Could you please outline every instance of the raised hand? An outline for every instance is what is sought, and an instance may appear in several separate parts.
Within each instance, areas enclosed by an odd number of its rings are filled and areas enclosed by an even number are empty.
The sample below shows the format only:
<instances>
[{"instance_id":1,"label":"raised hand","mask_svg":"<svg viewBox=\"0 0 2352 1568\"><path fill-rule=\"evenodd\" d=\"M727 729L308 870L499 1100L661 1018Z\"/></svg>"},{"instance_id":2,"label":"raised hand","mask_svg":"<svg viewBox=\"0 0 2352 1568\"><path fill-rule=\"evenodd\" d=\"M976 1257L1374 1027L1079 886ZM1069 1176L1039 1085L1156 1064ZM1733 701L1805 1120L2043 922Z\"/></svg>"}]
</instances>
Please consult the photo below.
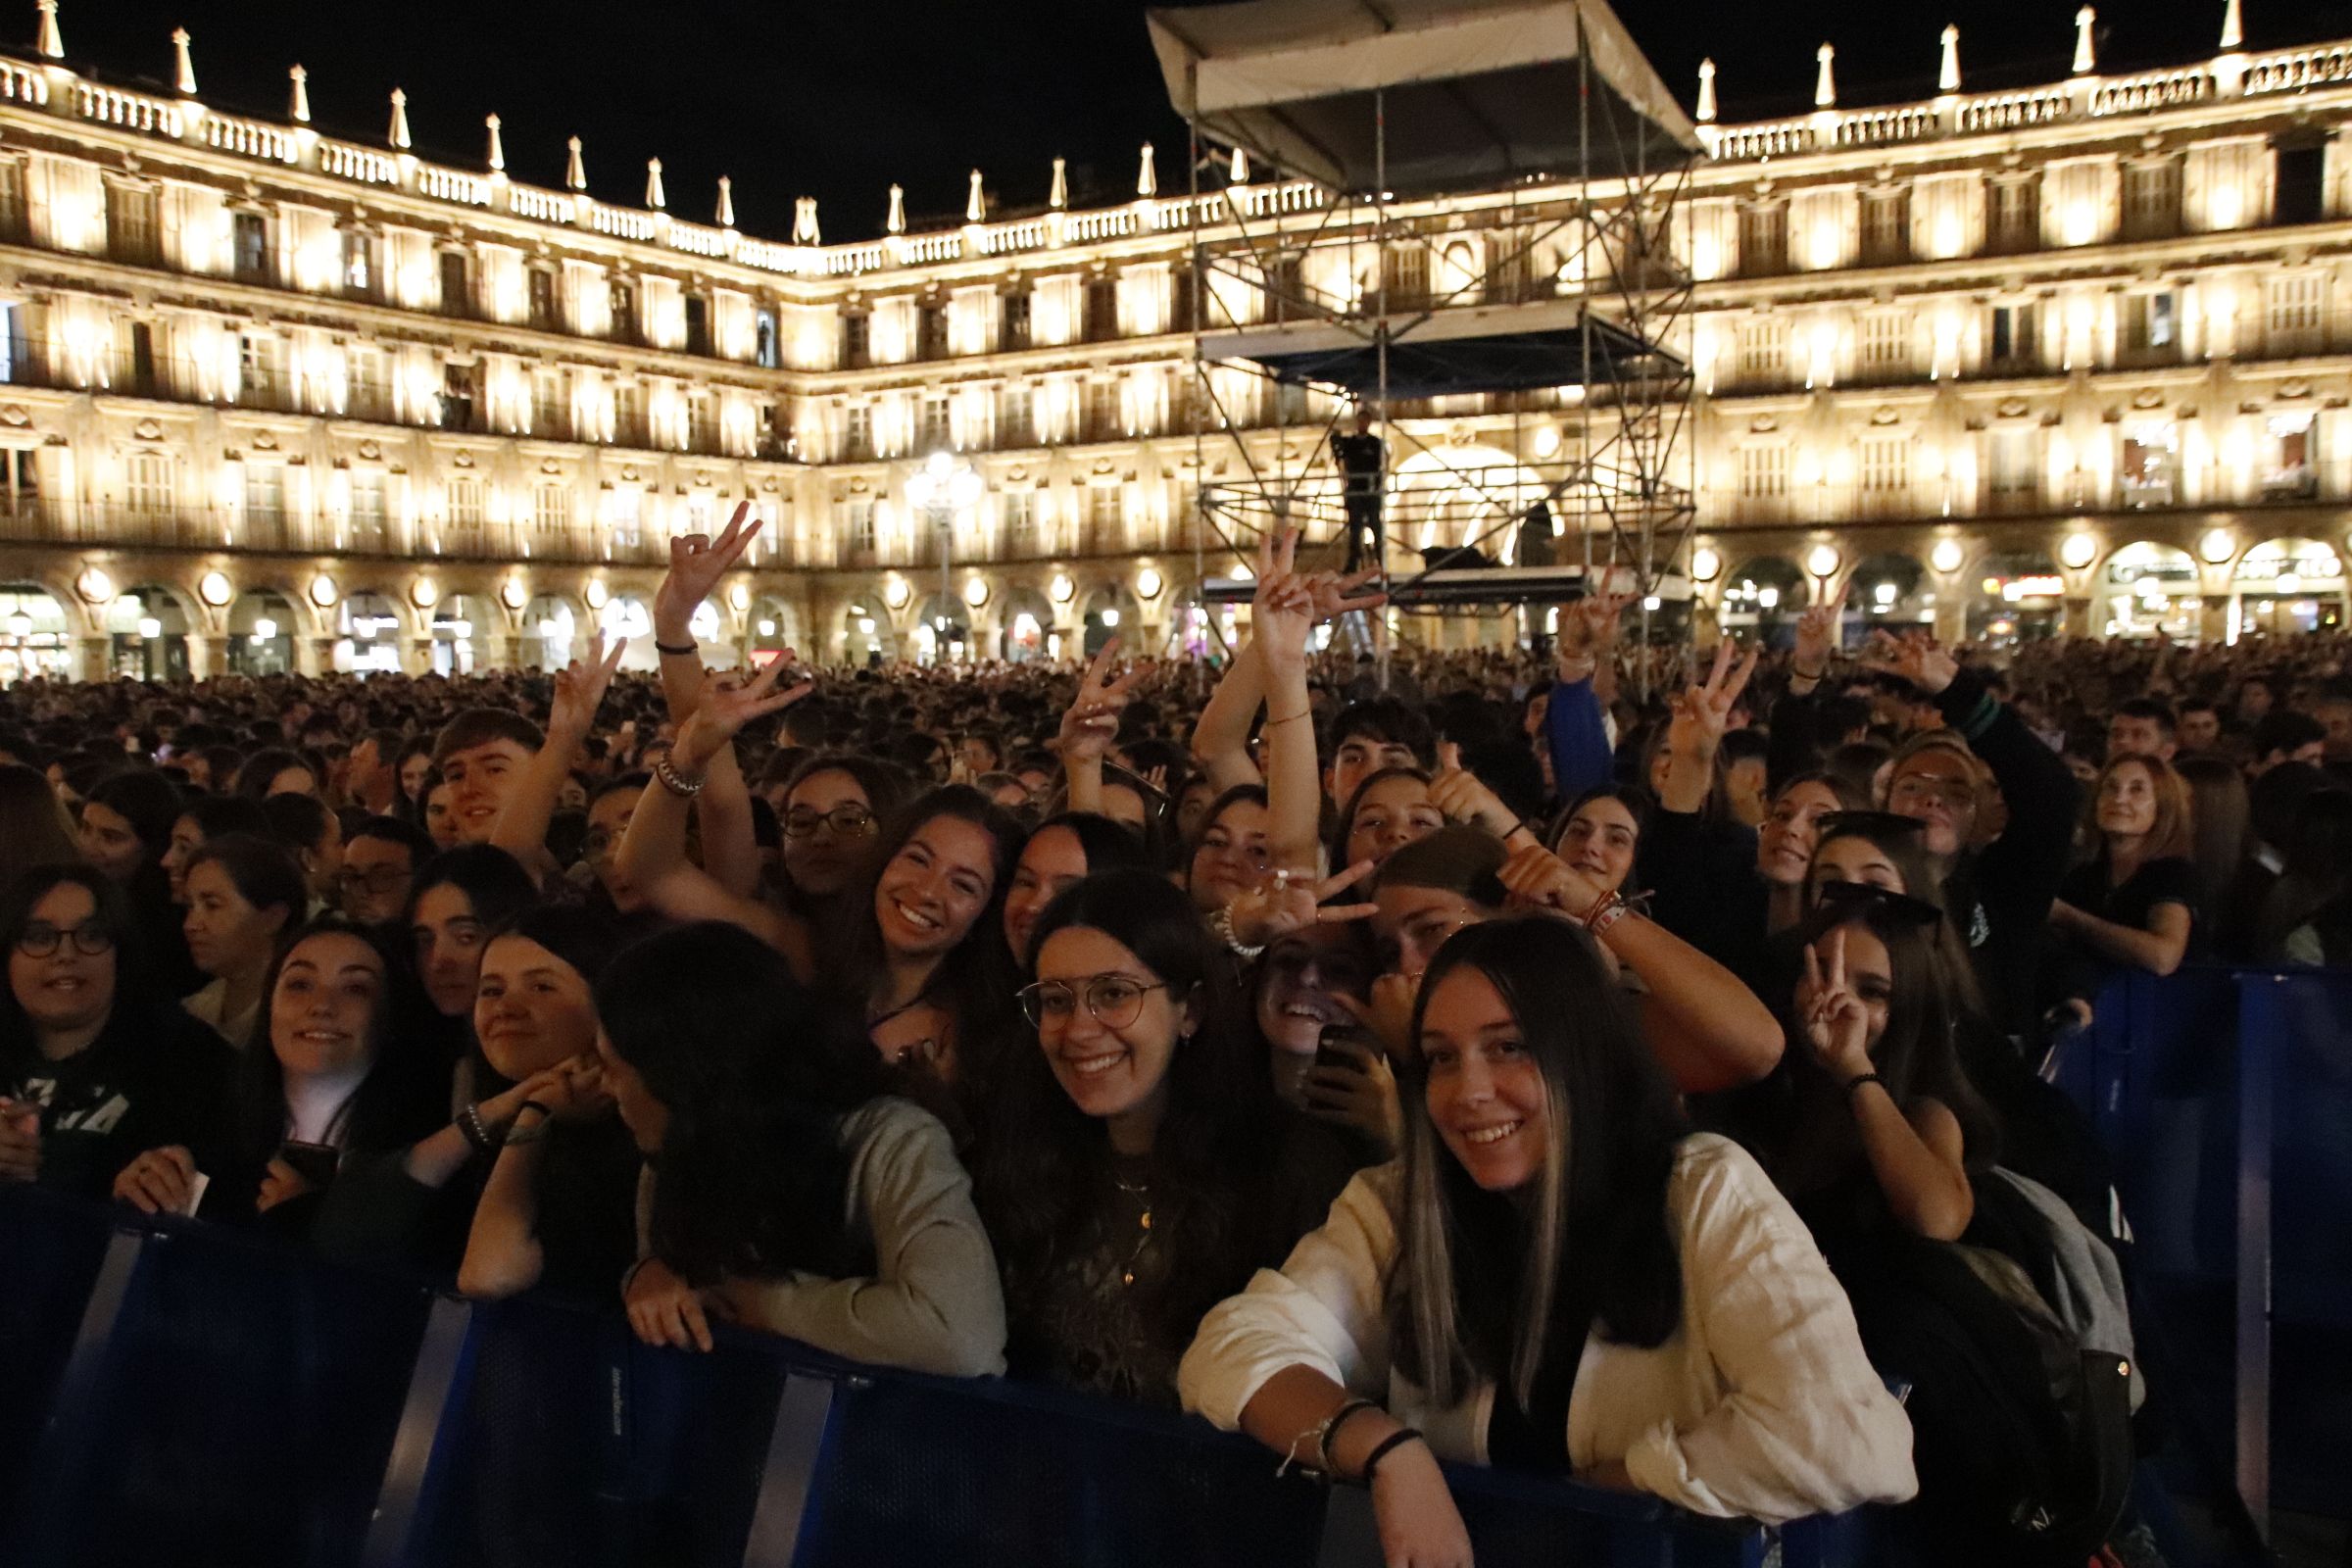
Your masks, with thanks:
<instances>
[{"instance_id":1,"label":"raised hand","mask_svg":"<svg viewBox=\"0 0 2352 1568\"><path fill-rule=\"evenodd\" d=\"M1606 895L1604 889L1540 845L1527 845L1513 852L1496 874L1507 892L1506 907L1547 913L1582 921Z\"/></svg>"},{"instance_id":2,"label":"raised hand","mask_svg":"<svg viewBox=\"0 0 2352 1568\"><path fill-rule=\"evenodd\" d=\"M571 662L556 677L548 728L549 737L564 736L574 747L587 736L629 640L616 638L608 650L600 633L591 643L588 658Z\"/></svg>"},{"instance_id":3,"label":"raised hand","mask_svg":"<svg viewBox=\"0 0 2352 1568\"><path fill-rule=\"evenodd\" d=\"M1734 664L1735 646L1727 641L1719 645L1710 672L1701 684L1688 688L1675 699L1669 733L1670 754L1678 761L1687 759L1701 766L1711 766L1730 719L1757 665L1761 651L1753 646Z\"/></svg>"},{"instance_id":4,"label":"raised hand","mask_svg":"<svg viewBox=\"0 0 2352 1568\"><path fill-rule=\"evenodd\" d=\"M794 653L788 649L746 681L738 669L707 674L694 712L679 731L672 748L672 765L697 773L752 720L772 713L805 698L813 690L813 682L799 670ZM778 683L789 668L800 677L789 687L778 691Z\"/></svg>"},{"instance_id":5,"label":"raised hand","mask_svg":"<svg viewBox=\"0 0 2352 1568\"><path fill-rule=\"evenodd\" d=\"M1132 697L1132 688L1144 673L1139 667L1114 676L1121 640L1113 635L1094 657L1061 722L1057 744L1065 764L1071 760L1100 761L1106 754L1118 728L1120 713Z\"/></svg>"},{"instance_id":6,"label":"raised hand","mask_svg":"<svg viewBox=\"0 0 2352 1568\"><path fill-rule=\"evenodd\" d=\"M1367 858L1322 880L1298 872L1283 870L1272 871L1258 887L1245 891L1228 906L1235 940L1245 946L1261 947L1316 924L1339 923L1366 918L1377 912L1377 905L1365 903L1332 906L1324 902L1369 875L1375 863Z\"/></svg>"},{"instance_id":7,"label":"raised hand","mask_svg":"<svg viewBox=\"0 0 2352 1568\"><path fill-rule=\"evenodd\" d=\"M1274 534L1260 536L1256 576L1251 605L1251 638L1269 669L1304 667L1310 630L1315 621L1314 593L1309 579L1293 571L1298 531L1287 527Z\"/></svg>"},{"instance_id":8,"label":"raised hand","mask_svg":"<svg viewBox=\"0 0 2352 1568\"><path fill-rule=\"evenodd\" d=\"M1875 632L1859 662L1867 669L1900 676L1931 697L1942 693L1958 675L1959 666L1952 655L1936 644L1932 638L1919 634L1898 638L1883 630Z\"/></svg>"},{"instance_id":9,"label":"raised hand","mask_svg":"<svg viewBox=\"0 0 2352 1568\"><path fill-rule=\"evenodd\" d=\"M1375 610L1387 602L1388 594L1382 589L1366 589L1365 585L1382 576L1383 567L1373 566L1346 575L1326 571L1313 573L1305 579L1311 596L1313 616L1318 621L1332 620L1351 612Z\"/></svg>"},{"instance_id":10,"label":"raised hand","mask_svg":"<svg viewBox=\"0 0 2352 1568\"><path fill-rule=\"evenodd\" d=\"M1828 661L1839 642L1839 630L1849 581L1832 600L1808 608L1798 617L1792 661L1792 672L1799 680L1818 681L1826 671Z\"/></svg>"},{"instance_id":11,"label":"raised hand","mask_svg":"<svg viewBox=\"0 0 2352 1568\"><path fill-rule=\"evenodd\" d=\"M1842 1082L1872 1071L1868 1041L1870 1019L1868 1009L1849 987L1846 965L1844 930L1838 928L1805 949L1804 972L1796 997L1808 1043L1820 1064Z\"/></svg>"},{"instance_id":12,"label":"raised hand","mask_svg":"<svg viewBox=\"0 0 2352 1568\"><path fill-rule=\"evenodd\" d=\"M671 538L669 569L656 592L654 609L658 632L667 641L686 629L696 609L707 599L724 573L735 565L764 521L753 514L750 500L740 503L716 540L699 532Z\"/></svg>"},{"instance_id":13,"label":"raised hand","mask_svg":"<svg viewBox=\"0 0 2352 1568\"><path fill-rule=\"evenodd\" d=\"M1507 837L1520 825L1518 819L1480 779L1461 765L1459 745L1452 742L1441 742L1438 748L1442 766L1430 786L1430 800L1449 820L1476 823L1498 838Z\"/></svg>"}]
</instances>

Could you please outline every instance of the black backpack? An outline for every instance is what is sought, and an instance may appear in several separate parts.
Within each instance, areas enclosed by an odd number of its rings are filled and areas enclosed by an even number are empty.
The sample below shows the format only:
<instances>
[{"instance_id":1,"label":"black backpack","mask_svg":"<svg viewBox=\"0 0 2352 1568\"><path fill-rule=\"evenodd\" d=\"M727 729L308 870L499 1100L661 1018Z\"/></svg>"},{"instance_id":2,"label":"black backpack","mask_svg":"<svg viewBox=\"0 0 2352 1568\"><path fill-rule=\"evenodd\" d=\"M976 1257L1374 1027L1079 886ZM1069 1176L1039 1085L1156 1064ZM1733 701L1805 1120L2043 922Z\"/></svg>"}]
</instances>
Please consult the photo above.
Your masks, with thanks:
<instances>
[{"instance_id":1,"label":"black backpack","mask_svg":"<svg viewBox=\"0 0 2352 1568\"><path fill-rule=\"evenodd\" d=\"M2127 1361L2122 1355L2082 1348L2014 1261L1991 1251L1883 1228L1840 1247L1831 1260L1854 1304L1865 1347L1883 1377L1905 1385L1921 1493L1907 1512L1921 1560L1932 1563L2002 1564L2002 1568L2078 1568L2108 1540L2125 1503L2133 1458Z\"/></svg>"}]
</instances>

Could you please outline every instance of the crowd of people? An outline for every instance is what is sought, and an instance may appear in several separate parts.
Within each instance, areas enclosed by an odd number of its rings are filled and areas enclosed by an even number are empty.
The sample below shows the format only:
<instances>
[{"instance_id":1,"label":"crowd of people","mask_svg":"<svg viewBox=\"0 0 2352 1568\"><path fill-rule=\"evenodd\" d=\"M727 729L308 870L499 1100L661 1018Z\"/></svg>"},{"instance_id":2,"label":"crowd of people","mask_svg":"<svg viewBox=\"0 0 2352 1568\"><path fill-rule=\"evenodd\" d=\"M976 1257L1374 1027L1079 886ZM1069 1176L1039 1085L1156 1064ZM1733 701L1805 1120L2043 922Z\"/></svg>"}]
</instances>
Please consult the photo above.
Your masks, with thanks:
<instances>
[{"instance_id":1,"label":"crowd of people","mask_svg":"<svg viewBox=\"0 0 2352 1568\"><path fill-rule=\"evenodd\" d=\"M1997 656L1883 634L1847 651L1836 604L1806 612L1788 646L1682 653L1621 645L1616 602L1569 605L1549 646L1369 658L1315 652L1317 627L1380 604L1371 574L1306 570L1287 538L1262 549L1247 643L1216 663L1094 659L1088 665L819 670L792 660L707 673L689 623L758 527L679 540L653 615L658 677L619 676L617 646L552 674L24 684L0 695L0 1176L453 1277L484 1298L543 1288L614 1303L646 1342L707 1350L719 1323L788 1335L843 1356L946 1375L1028 1377L1204 1415L1298 1465L1368 1483L1392 1564L1469 1561L1440 1457L1573 1475L1710 1514L1777 1521L1872 1502L1908 1503L1931 1552L2063 1562L2150 1549L2074 1448L2123 1441L2141 1396L2119 1281L2131 1258L2096 1142L2036 1067L2123 969L2166 973L2199 956L2342 964L2352 950L2352 698L2340 637L2197 650L2057 642ZM2106 1352L2114 1384L2049 1374L2051 1345Z\"/></svg>"}]
</instances>

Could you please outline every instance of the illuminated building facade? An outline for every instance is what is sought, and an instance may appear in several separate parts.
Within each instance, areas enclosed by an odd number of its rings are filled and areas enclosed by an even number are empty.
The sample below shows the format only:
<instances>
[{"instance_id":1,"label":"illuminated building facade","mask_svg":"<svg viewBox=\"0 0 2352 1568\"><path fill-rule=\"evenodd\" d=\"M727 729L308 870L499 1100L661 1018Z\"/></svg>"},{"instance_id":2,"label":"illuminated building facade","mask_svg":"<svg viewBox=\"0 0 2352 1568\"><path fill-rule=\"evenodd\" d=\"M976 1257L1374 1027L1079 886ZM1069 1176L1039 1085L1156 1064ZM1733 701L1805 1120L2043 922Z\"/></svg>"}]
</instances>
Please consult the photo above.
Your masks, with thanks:
<instances>
[{"instance_id":1,"label":"illuminated building facade","mask_svg":"<svg viewBox=\"0 0 2352 1568\"><path fill-rule=\"evenodd\" d=\"M1193 277L1194 197L1144 154L1133 201L1096 209L1023 215L994 213L978 171L962 225L909 233L895 189L881 240L824 245L810 201L783 243L739 233L723 184L709 224L673 215L656 163L640 208L590 199L577 141L563 190L511 179L494 116L476 169L417 159L400 93L374 145L317 132L299 66L281 121L233 117L204 104L186 36L174 35L176 94L122 91L67 67L55 0L42 0L36 49L0 69L0 674L467 667L557 662L595 627L639 632L673 533L713 529L747 497L768 521L757 557L697 627L714 657L793 645L813 658L1047 656L1118 632L1153 650L1209 633L1195 589L1235 558L1196 521L1196 486L1231 469L1237 451L1311 461L1329 402L1214 367L1205 398L1192 357L1197 318L1254 320L1263 292ZM1963 636L2187 635L2343 624L2352 469L2351 41L2248 53L2232 0L2215 57L2168 72L2102 75L2084 11L2073 75L2038 89L1969 93L1948 32L1938 96L1919 103L1840 109L1827 45L1813 114L1768 124L1721 122L1711 66L1698 84L1703 159L1677 202L1673 264L1698 281L1686 332L1698 528L1677 562L1719 625L1769 628L1841 586L1858 620ZM1566 197L1537 181L1499 201L1454 198L1396 209L1409 233L1385 262L1392 291L1491 308L1583 289L1573 249L1506 245L1496 230ZM1565 393L1453 398L1391 411L1430 445L1556 477L1577 461ZM1492 535L1494 516L1404 464L1389 515L1398 547ZM1201 222L1312 220L1322 196L1305 184L1241 180L1217 162ZM1408 636L1456 645L1507 634L1508 620L1403 621Z\"/></svg>"}]
</instances>

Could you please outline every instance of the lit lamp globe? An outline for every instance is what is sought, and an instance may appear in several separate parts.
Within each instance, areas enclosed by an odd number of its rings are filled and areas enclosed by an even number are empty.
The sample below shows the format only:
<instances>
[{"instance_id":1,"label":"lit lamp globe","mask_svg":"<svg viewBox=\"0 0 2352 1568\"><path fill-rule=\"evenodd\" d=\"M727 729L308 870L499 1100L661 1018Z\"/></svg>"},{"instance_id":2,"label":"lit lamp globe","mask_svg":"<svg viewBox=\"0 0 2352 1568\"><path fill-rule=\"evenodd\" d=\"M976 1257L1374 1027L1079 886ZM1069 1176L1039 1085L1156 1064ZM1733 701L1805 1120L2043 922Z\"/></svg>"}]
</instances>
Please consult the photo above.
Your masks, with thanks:
<instances>
[{"instance_id":1,"label":"lit lamp globe","mask_svg":"<svg viewBox=\"0 0 2352 1568\"><path fill-rule=\"evenodd\" d=\"M315 576L309 586L309 596L314 604L321 609L331 608L339 597L338 587L330 575L322 572Z\"/></svg>"},{"instance_id":2,"label":"lit lamp globe","mask_svg":"<svg viewBox=\"0 0 2352 1568\"><path fill-rule=\"evenodd\" d=\"M1835 575L1841 564L1840 553L1834 547L1825 543L1816 546L1809 552L1806 563L1808 571L1816 577L1826 579Z\"/></svg>"},{"instance_id":3,"label":"lit lamp globe","mask_svg":"<svg viewBox=\"0 0 2352 1568\"><path fill-rule=\"evenodd\" d=\"M1936 542L1931 553L1931 564L1937 572L1948 575L1957 571L1964 563L1965 557L1964 549L1959 540L1947 537Z\"/></svg>"},{"instance_id":4,"label":"lit lamp globe","mask_svg":"<svg viewBox=\"0 0 2352 1568\"><path fill-rule=\"evenodd\" d=\"M1163 576L1153 567L1144 567L1138 575L1136 585L1139 595L1146 600L1152 600L1158 597L1164 585Z\"/></svg>"},{"instance_id":5,"label":"lit lamp globe","mask_svg":"<svg viewBox=\"0 0 2352 1568\"><path fill-rule=\"evenodd\" d=\"M985 606L990 598L990 588L985 578L974 576L966 580L962 596L968 608L976 611Z\"/></svg>"},{"instance_id":6,"label":"lit lamp globe","mask_svg":"<svg viewBox=\"0 0 2352 1568\"><path fill-rule=\"evenodd\" d=\"M2080 570L2087 566L2096 556L2098 546L2095 538L2085 533L2075 533L2062 540L2060 548L2060 563L2069 569Z\"/></svg>"},{"instance_id":7,"label":"lit lamp globe","mask_svg":"<svg viewBox=\"0 0 2352 1568\"><path fill-rule=\"evenodd\" d=\"M1722 560L1718 551L1709 546L1699 546L1692 552L1690 573L1693 580L1703 583L1714 581L1722 571Z\"/></svg>"}]
</instances>

